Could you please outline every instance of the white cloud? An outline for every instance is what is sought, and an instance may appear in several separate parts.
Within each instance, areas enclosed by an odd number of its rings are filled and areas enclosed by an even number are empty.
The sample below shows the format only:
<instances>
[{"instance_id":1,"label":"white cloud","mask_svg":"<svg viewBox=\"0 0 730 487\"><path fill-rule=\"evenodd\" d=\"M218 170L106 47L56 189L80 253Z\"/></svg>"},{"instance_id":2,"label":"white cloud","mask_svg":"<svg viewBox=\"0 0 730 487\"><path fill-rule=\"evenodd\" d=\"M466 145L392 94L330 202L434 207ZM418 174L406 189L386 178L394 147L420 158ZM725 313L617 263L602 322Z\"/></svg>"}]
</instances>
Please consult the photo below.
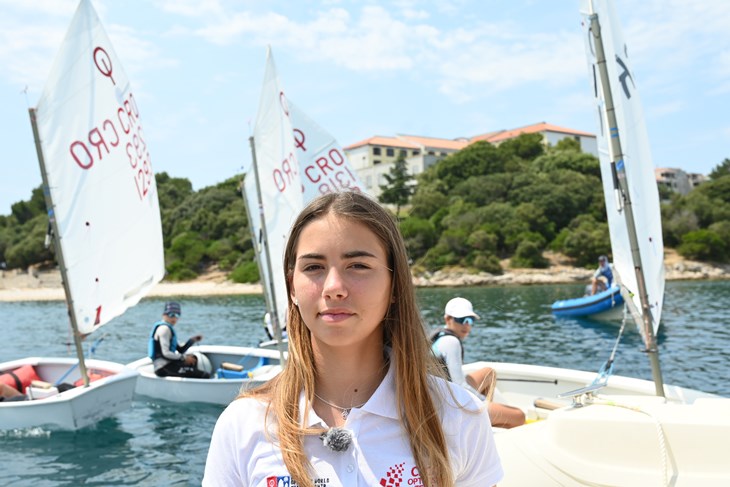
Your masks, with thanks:
<instances>
[{"instance_id":1,"label":"white cloud","mask_svg":"<svg viewBox=\"0 0 730 487\"><path fill-rule=\"evenodd\" d=\"M650 107L650 111L649 115L655 119L660 118L664 116L669 115L680 113L687 109L686 103L682 100L678 99L670 99L663 103L654 104Z\"/></svg>"},{"instance_id":2,"label":"white cloud","mask_svg":"<svg viewBox=\"0 0 730 487\"><path fill-rule=\"evenodd\" d=\"M31 84L45 77L48 73L55 53L65 34L66 28L54 24L30 25L11 19L5 18L0 25L0 73L12 83Z\"/></svg>"},{"instance_id":3,"label":"white cloud","mask_svg":"<svg viewBox=\"0 0 730 487\"><path fill-rule=\"evenodd\" d=\"M430 21L424 21L425 15L411 15L411 2L399 2L400 9L392 11L379 6L367 5L352 14L340 8L320 11L313 20L300 22L280 13L271 12L255 13L249 11L227 14L203 28L197 30L196 34L216 44L232 44L248 38L259 44L273 44L287 47L297 52L300 59L332 63L357 72L377 72L418 71L417 76L434 78L443 93L462 101L469 99L468 91L482 88L488 82L491 89L503 89L529 82L559 83L567 80L571 83L579 76L584 76L585 66L582 42L577 34L557 32L553 34L534 34L526 31L515 21L488 24L480 23L443 30Z\"/></svg>"},{"instance_id":4,"label":"white cloud","mask_svg":"<svg viewBox=\"0 0 730 487\"><path fill-rule=\"evenodd\" d=\"M727 90L727 80L730 75L730 57L727 46L730 46L730 30L727 25L730 20L730 2L723 0L709 0L698 2L683 0L665 0L661 1L630 3L632 19L624 29L634 64L644 76L651 77L650 84L671 93L679 88L671 86L680 83L693 83L693 77L702 76L705 80L709 75L716 86L716 90L723 91Z\"/></svg>"},{"instance_id":5,"label":"white cloud","mask_svg":"<svg viewBox=\"0 0 730 487\"><path fill-rule=\"evenodd\" d=\"M163 0L159 7L163 11L188 17L197 18L203 15L211 14L220 15L224 14L224 9L218 0Z\"/></svg>"},{"instance_id":6,"label":"white cloud","mask_svg":"<svg viewBox=\"0 0 730 487\"><path fill-rule=\"evenodd\" d=\"M73 13L79 4L78 0L36 0L29 2L19 2L16 0L0 0L0 6L3 11L3 17L14 14L21 13L35 17L52 16L61 16L70 18Z\"/></svg>"},{"instance_id":7,"label":"white cloud","mask_svg":"<svg viewBox=\"0 0 730 487\"><path fill-rule=\"evenodd\" d=\"M534 83L539 90L539 84L558 85L571 85L579 78L585 77L586 67L578 35L559 34L554 36L538 35L524 35L519 38L507 39L494 38L488 35L469 43L457 43L446 52L441 53L441 91L452 96L460 92L465 99L471 98L466 92L470 91L477 93L486 89L490 92L504 90L529 83Z\"/></svg>"}]
</instances>

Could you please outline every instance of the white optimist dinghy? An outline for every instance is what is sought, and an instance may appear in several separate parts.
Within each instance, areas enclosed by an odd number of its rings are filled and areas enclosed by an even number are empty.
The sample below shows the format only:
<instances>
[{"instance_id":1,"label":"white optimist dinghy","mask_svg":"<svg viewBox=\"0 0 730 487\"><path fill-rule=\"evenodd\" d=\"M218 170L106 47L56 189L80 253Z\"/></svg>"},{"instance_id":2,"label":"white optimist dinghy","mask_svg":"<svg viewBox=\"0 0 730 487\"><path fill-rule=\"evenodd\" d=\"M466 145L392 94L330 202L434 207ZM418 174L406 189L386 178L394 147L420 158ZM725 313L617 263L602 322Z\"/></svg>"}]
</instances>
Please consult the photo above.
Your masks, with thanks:
<instances>
[{"instance_id":1,"label":"white optimist dinghy","mask_svg":"<svg viewBox=\"0 0 730 487\"><path fill-rule=\"evenodd\" d=\"M138 373L119 364L84 358L82 339L136 304L164 275L163 245L156 185L140 121L140 113L128 80L95 11L88 0L82 0L68 30L37 106L30 113L52 233L53 248L61 272L77 358L27 358L0 364L0 380L24 393L29 401L0 401L0 429L46 426L72 430L85 427L131 406Z\"/></svg>"},{"instance_id":2,"label":"white optimist dinghy","mask_svg":"<svg viewBox=\"0 0 730 487\"><path fill-rule=\"evenodd\" d=\"M496 370L498 379L494 400L520 407L526 412L528 424L508 430L499 430L495 437L506 475L499 486L730 486L730 399L663 383L655 337L660 321L664 289L663 249L658 196L640 104L624 41L619 31L612 2L605 0L584 0L583 5L585 38L600 116L599 152L614 261L627 311L638 326L651 362L653 381L610 375L618 340L608 360L598 373L528 365L481 362L464 365L465 371L490 366Z\"/></svg>"},{"instance_id":3,"label":"white optimist dinghy","mask_svg":"<svg viewBox=\"0 0 730 487\"><path fill-rule=\"evenodd\" d=\"M268 350L256 348L214 345L198 345L190 348L186 353L194 354L198 359L198 367L211 374L211 378L206 379L175 377L159 377L155 375L151 359L146 357L129 364L129 367L139 372L135 393L140 396L179 403L199 402L212 404L227 405L234 400L242 389L259 386L276 376L281 370L280 352L276 350Z\"/></svg>"}]
</instances>

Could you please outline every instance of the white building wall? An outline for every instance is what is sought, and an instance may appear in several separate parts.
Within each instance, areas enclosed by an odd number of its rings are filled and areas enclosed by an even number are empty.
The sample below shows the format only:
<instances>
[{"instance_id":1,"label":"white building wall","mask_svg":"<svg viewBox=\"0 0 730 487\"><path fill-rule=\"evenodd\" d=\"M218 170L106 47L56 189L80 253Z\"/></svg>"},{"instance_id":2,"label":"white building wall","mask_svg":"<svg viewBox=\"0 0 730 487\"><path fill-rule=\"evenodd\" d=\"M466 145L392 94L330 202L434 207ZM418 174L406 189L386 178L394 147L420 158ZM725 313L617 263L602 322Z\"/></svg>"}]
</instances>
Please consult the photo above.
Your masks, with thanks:
<instances>
[{"instance_id":1,"label":"white building wall","mask_svg":"<svg viewBox=\"0 0 730 487\"><path fill-rule=\"evenodd\" d=\"M590 137L559 132L545 131L544 135L546 142L551 146L555 146L560 141L566 138L570 138L578 141L583 152L591 154L598 157L597 142L596 137Z\"/></svg>"}]
</instances>

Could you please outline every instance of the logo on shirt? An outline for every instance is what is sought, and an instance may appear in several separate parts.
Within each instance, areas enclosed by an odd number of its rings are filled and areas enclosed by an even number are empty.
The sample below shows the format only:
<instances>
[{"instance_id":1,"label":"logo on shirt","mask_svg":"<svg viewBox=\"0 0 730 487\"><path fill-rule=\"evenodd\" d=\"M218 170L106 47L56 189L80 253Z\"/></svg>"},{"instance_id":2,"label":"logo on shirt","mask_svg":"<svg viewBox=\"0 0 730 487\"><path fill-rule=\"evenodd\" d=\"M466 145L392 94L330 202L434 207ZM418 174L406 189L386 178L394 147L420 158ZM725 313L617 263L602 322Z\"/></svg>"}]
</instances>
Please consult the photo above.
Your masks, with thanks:
<instances>
[{"instance_id":1,"label":"logo on shirt","mask_svg":"<svg viewBox=\"0 0 730 487\"><path fill-rule=\"evenodd\" d=\"M293 487L297 484L292 484L291 476L271 476L266 478L266 487Z\"/></svg>"},{"instance_id":2,"label":"logo on shirt","mask_svg":"<svg viewBox=\"0 0 730 487\"><path fill-rule=\"evenodd\" d=\"M410 474L406 480L403 472L406 472L405 463L401 463L393 466L388 469L384 477L380 478L380 485L383 487L410 487L408 486L418 487L423 485L420 474L416 466L412 467L408 473Z\"/></svg>"},{"instance_id":3,"label":"logo on shirt","mask_svg":"<svg viewBox=\"0 0 730 487\"><path fill-rule=\"evenodd\" d=\"M266 487L298 487L298 484L292 480L290 476L270 476L266 478ZM315 487L327 487L330 483L329 478L316 478L312 480L314 481Z\"/></svg>"}]
</instances>

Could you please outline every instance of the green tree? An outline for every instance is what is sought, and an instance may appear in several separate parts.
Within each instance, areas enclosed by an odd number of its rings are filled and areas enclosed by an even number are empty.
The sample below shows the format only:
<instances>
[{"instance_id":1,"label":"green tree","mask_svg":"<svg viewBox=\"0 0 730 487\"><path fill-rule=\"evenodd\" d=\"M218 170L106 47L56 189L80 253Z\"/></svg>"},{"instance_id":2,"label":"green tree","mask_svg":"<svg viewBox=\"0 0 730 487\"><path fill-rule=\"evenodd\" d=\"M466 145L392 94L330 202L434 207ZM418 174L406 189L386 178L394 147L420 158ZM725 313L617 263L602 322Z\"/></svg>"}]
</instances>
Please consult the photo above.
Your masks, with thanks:
<instances>
[{"instance_id":1,"label":"green tree","mask_svg":"<svg viewBox=\"0 0 730 487\"><path fill-rule=\"evenodd\" d=\"M460 183L472 177L504 172L510 156L507 151L502 150L487 142L480 141L469 145L463 149L446 157L430 168L428 177L434 177L441 180L444 184L444 192L448 193Z\"/></svg>"},{"instance_id":2,"label":"green tree","mask_svg":"<svg viewBox=\"0 0 730 487\"><path fill-rule=\"evenodd\" d=\"M590 154L572 150L560 150L554 149L535 159L533 165L536 170L543 172L550 172L561 169L571 170L586 175L590 175L600 179L601 175L599 161L596 157ZM572 139L562 139L566 141Z\"/></svg>"},{"instance_id":3,"label":"green tree","mask_svg":"<svg viewBox=\"0 0 730 487\"><path fill-rule=\"evenodd\" d=\"M434 225L428 220L415 217L408 217L400 222L400 229L404 239L409 256L414 261L422 257L438 240L438 236Z\"/></svg>"},{"instance_id":4,"label":"green tree","mask_svg":"<svg viewBox=\"0 0 730 487\"><path fill-rule=\"evenodd\" d=\"M728 253L726 241L714 231L707 229L702 229L689 232L682 237L682 241L677 250L683 256L691 259L717 261L726 261Z\"/></svg>"},{"instance_id":5,"label":"green tree","mask_svg":"<svg viewBox=\"0 0 730 487\"><path fill-rule=\"evenodd\" d=\"M549 261L543 257L542 253L543 249L540 245L540 243L533 240L527 239L520 242L510 263L510 266L514 268L545 268L549 266Z\"/></svg>"},{"instance_id":6,"label":"green tree","mask_svg":"<svg viewBox=\"0 0 730 487\"><path fill-rule=\"evenodd\" d=\"M724 176L730 176L730 158L725 158L723 162L719 164L710 172L709 177L712 180L718 179Z\"/></svg>"},{"instance_id":7,"label":"green tree","mask_svg":"<svg viewBox=\"0 0 730 487\"><path fill-rule=\"evenodd\" d=\"M573 220L568 228L564 229L565 234L556 237L564 243L560 250L570 257L574 258L577 265L584 266L590 266L594 265L596 260L599 255L608 255L610 252L610 241L607 223L599 223L590 215L580 215Z\"/></svg>"},{"instance_id":8,"label":"green tree","mask_svg":"<svg viewBox=\"0 0 730 487\"><path fill-rule=\"evenodd\" d=\"M407 205L413 192L413 176L409 173L406 161L405 156L401 154L396 161L388 173L384 175L387 184L380 185L381 193L379 197L379 201L386 204L392 204L396 206L396 217L400 217L400 208Z\"/></svg>"},{"instance_id":9,"label":"green tree","mask_svg":"<svg viewBox=\"0 0 730 487\"><path fill-rule=\"evenodd\" d=\"M565 137L557 142L554 147L550 148L549 152L560 151L566 151L581 152L581 146L579 141L573 138L569 137Z\"/></svg>"},{"instance_id":10,"label":"green tree","mask_svg":"<svg viewBox=\"0 0 730 487\"><path fill-rule=\"evenodd\" d=\"M541 155L545 152L545 146L543 142L543 135L538 133L522 134L517 137L509 139L501 143L497 148L509 159L514 160L515 157L525 161L531 161Z\"/></svg>"},{"instance_id":11,"label":"green tree","mask_svg":"<svg viewBox=\"0 0 730 487\"><path fill-rule=\"evenodd\" d=\"M425 219L429 219L441 209L447 207L449 198L445 193L445 188L441 187L440 181L430 182L424 179L423 182L419 182L414 193L411 198L411 216Z\"/></svg>"}]
</instances>

